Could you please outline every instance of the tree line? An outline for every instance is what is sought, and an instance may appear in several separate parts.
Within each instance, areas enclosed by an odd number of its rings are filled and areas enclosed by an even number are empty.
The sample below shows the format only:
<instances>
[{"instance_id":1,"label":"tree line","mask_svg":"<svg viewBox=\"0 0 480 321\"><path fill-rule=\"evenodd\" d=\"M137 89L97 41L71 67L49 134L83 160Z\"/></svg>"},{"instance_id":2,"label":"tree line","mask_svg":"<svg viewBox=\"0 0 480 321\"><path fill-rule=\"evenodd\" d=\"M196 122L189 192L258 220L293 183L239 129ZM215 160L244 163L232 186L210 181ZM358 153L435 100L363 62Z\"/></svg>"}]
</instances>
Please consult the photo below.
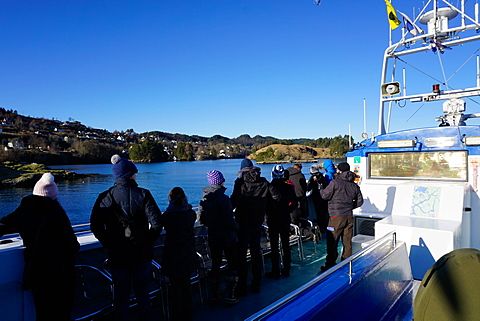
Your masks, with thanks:
<instances>
[{"instance_id":1,"label":"tree line","mask_svg":"<svg viewBox=\"0 0 480 321\"><path fill-rule=\"evenodd\" d=\"M294 139L278 139L274 137L257 135L253 137L247 134L234 138L217 135L206 137L195 135L176 134L157 131L137 133L131 128L124 131L116 131L112 132L102 129L95 129L84 125L72 118L65 122L54 119L35 118L21 115L15 110L8 110L0 107L0 119L3 125L0 134L0 161L35 162L49 164L88 163L102 163L109 162L111 155L116 153L123 154L136 162L158 162L174 160L187 161L226 158L243 158L264 147L274 144L290 145L295 144L321 148L330 148L331 157L341 157L348 151L350 146L347 135L328 138L308 139L304 138Z\"/></svg>"}]
</instances>

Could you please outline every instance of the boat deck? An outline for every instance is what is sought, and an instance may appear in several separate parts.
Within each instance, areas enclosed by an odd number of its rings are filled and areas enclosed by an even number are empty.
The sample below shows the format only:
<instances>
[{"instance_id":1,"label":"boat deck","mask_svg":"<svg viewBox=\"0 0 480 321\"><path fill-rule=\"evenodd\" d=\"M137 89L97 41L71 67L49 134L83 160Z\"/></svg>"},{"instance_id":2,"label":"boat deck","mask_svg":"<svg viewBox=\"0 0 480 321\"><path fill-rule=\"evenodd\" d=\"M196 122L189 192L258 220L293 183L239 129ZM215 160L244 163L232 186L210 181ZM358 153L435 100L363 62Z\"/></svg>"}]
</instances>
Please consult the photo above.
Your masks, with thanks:
<instances>
[{"instance_id":1,"label":"boat deck","mask_svg":"<svg viewBox=\"0 0 480 321\"><path fill-rule=\"evenodd\" d=\"M222 303L215 305L208 304L205 291L205 285L202 280L203 305L200 299L199 290L198 286L193 285L194 297L194 311L193 320L227 320L236 321L244 320L264 308L318 276L320 267L324 263L326 255L326 250L325 237L316 245L311 241L303 242L304 255L304 259L300 261L296 247L292 247L292 265L290 277L281 277L279 281L263 277L260 293L254 293L250 292L245 296L240 296L240 302L232 306L227 306ZM166 320L163 314L161 299L158 297L153 300L154 307L152 315L152 321L162 320ZM270 258L268 254L264 256L266 272L270 270ZM111 314L95 319L103 321L114 321L113 315ZM313 247L316 246L316 254ZM135 307L132 308L135 314Z\"/></svg>"}]
</instances>

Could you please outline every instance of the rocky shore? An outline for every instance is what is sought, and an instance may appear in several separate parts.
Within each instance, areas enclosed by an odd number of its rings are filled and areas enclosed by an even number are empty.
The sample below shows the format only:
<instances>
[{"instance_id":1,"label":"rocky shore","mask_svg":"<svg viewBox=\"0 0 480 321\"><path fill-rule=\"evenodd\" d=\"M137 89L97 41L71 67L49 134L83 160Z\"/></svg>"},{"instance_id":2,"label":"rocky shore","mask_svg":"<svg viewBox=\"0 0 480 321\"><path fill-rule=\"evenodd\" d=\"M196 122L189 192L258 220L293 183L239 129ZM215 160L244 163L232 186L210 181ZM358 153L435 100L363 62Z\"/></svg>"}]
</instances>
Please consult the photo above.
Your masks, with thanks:
<instances>
[{"instance_id":1,"label":"rocky shore","mask_svg":"<svg viewBox=\"0 0 480 321\"><path fill-rule=\"evenodd\" d=\"M64 170L52 170L42 164L17 164L9 162L0 163L0 187L33 187L38 180L39 180L43 173L49 172L53 174L56 182L67 180L74 180L83 178L89 176L96 175L94 174L77 174L77 173Z\"/></svg>"}]
</instances>

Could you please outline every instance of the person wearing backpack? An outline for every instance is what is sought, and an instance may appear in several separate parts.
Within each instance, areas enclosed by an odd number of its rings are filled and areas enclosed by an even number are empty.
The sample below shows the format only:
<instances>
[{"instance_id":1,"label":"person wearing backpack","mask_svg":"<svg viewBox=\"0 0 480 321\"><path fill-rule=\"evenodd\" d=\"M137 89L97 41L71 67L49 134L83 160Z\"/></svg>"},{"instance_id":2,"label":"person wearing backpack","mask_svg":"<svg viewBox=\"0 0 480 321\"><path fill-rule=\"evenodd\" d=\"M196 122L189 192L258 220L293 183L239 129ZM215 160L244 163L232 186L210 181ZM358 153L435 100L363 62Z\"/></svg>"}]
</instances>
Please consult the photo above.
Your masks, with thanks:
<instances>
[{"instance_id":1,"label":"person wearing backpack","mask_svg":"<svg viewBox=\"0 0 480 321\"><path fill-rule=\"evenodd\" d=\"M95 236L108 251L108 265L114 285L114 296L115 320L130 320L129 302L130 296L130 285L133 284L138 305L140 320L148 320L151 308L151 303L149 297L149 286L151 279L151 262L153 258L154 243L161 231L161 212L149 190L139 187L135 180L138 171L134 163L117 155L113 155L111 160L114 165L112 170L116 179L113 187L99 195L93 207L90 219L91 230Z\"/></svg>"}]
</instances>

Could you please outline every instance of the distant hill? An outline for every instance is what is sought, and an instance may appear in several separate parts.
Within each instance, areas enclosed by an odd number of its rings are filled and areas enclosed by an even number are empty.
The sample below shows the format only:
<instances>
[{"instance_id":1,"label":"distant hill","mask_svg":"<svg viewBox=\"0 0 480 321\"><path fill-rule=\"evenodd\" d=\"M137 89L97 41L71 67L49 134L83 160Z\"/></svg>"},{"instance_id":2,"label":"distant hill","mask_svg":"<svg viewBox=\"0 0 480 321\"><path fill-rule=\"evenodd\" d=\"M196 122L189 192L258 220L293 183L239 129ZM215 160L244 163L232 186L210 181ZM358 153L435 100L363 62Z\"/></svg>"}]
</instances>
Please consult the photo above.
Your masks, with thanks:
<instances>
[{"instance_id":1,"label":"distant hill","mask_svg":"<svg viewBox=\"0 0 480 321\"><path fill-rule=\"evenodd\" d=\"M249 156L249 158L254 159L257 163L268 162L284 162L305 161L309 161L324 158L330 158L331 156L329 148L319 148L311 147L303 145L296 144L292 145L273 144L266 147L262 148L258 150L254 153Z\"/></svg>"}]
</instances>

